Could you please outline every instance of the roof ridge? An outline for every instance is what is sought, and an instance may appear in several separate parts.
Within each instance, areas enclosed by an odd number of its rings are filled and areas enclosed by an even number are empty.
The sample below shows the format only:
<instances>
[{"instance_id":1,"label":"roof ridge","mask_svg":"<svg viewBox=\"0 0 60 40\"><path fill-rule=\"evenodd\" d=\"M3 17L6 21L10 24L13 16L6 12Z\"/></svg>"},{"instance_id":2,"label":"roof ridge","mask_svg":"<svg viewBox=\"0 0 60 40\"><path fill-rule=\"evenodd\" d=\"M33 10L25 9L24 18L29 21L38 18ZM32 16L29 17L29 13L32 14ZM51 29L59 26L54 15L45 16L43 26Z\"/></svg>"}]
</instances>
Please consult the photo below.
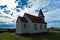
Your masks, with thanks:
<instances>
[{"instance_id":1,"label":"roof ridge","mask_svg":"<svg viewBox=\"0 0 60 40\"><path fill-rule=\"evenodd\" d=\"M37 16L26 13L23 15L28 15L36 17L39 17Z\"/></svg>"}]
</instances>

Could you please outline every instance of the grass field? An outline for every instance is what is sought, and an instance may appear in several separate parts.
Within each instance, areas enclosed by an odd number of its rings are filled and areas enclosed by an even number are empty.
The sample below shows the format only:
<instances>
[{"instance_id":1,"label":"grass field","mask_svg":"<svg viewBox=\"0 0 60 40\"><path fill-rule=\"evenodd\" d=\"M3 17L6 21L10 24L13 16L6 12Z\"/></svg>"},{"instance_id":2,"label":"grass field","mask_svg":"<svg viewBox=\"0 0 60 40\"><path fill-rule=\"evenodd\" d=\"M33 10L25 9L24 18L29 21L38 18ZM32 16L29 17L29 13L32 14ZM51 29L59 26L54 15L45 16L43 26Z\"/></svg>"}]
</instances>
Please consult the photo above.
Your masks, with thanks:
<instances>
[{"instance_id":1,"label":"grass field","mask_svg":"<svg viewBox=\"0 0 60 40\"><path fill-rule=\"evenodd\" d=\"M5 32L4 33L0 33L0 40L60 40L60 32L50 32L43 34L45 33L41 34L31 35L27 36L17 35L15 33Z\"/></svg>"}]
</instances>

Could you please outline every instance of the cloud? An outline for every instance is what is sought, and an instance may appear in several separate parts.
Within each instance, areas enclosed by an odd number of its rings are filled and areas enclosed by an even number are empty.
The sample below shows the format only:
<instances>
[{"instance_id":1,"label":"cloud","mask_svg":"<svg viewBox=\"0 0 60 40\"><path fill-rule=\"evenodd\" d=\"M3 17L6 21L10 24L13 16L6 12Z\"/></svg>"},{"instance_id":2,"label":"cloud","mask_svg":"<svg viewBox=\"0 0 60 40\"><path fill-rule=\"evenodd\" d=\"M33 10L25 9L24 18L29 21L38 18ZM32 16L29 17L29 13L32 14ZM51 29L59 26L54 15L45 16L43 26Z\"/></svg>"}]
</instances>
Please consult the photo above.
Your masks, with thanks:
<instances>
[{"instance_id":1,"label":"cloud","mask_svg":"<svg viewBox=\"0 0 60 40\"><path fill-rule=\"evenodd\" d=\"M0 7L1 9L0 9L0 22L3 22L7 24L14 23L15 24L15 22L12 22L13 20L16 20L16 17L18 17L16 16L17 15L17 12L14 10L16 7L17 6L17 3L15 2L15 0L11 0L9 1L9 0L0 0ZM16 17L15 17L16 16Z\"/></svg>"},{"instance_id":2,"label":"cloud","mask_svg":"<svg viewBox=\"0 0 60 40\"><path fill-rule=\"evenodd\" d=\"M3 12L7 14L11 13L10 12L10 10L4 10Z\"/></svg>"},{"instance_id":3,"label":"cloud","mask_svg":"<svg viewBox=\"0 0 60 40\"><path fill-rule=\"evenodd\" d=\"M11 9L12 7L12 9L16 7L17 3L16 5L15 0L9 0L11 1L7 0L0 0L0 5L7 5L7 8Z\"/></svg>"},{"instance_id":4,"label":"cloud","mask_svg":"<svg viewBox=\"0 0 60 40\"><path fill-rule=\"evenodd\" d=\"M0 22L3 22L7 24L15 23L17 19L18 16L23 16L25 14L23 13L28 13L34 15L36 15L37 16L39 12L40 9L42 9L45 16L45 19L49 26L50 23L51 27L53 25L58 24L59 27L59 25L56 21L60 20L60 10L59 12L60 8L60 0L9 0L11 1L7 0L1 0L0 3L0 9L1 7L0 12ZM5 7L5 5L6 5L6 6ZM54 23L55 23L55 24L54 24Z\"/></svg>"},{"instance_id":5,"label":"cloud","mask_svg":"<svg viewBox=\"0 0 60 40\"><path fill-rule=\"evenodd\" d=\"M1 4L0 9L6 8L6 5L2 5Z\"/></svg>"},{"instance_id":6,"label":"cloud","mask_svg":"<svg viewBox=\"0 0 60 40\"><path fill-rule=\"evenodd\" d=\"M59 12L60 9L59 8L45 13L44 12L46 19L47 22L51 21L60 20L60 10Z\"/></svg>"},{"instance_id":7,"label":"cloud","mask_svg":"<svg viewBox=\"0 0 60 40\"><path fill-rule=\"evenodd\" d=\"M20 16L23 16L24 15L24 13L29 13L29 14L36 15L36 12L35 11L36 9L40 9L41 7L40 7L40 0L29 0L29 1L25 0L24 1L22 0L22 3L21 0L18 0L18 7L20 11L18 14L20 14ZM22 6L23 8L22 10L20 6ZM20 1L20 2L19 1ZM20 4L19 4L20 3Z\"/></svg>"},{"instance_id":8,"label":"cloud","mask_svg":"<svg viewBox=\"0 0 60 40\"><path fill-rule=\"evenodd\" d=\"M59 8L60 8L60 0L47 0L47 5L45 7L45 4L43 8L42 6L43 10L49 10L47 11L53 10Z\"/></svg>"}]
</instances>

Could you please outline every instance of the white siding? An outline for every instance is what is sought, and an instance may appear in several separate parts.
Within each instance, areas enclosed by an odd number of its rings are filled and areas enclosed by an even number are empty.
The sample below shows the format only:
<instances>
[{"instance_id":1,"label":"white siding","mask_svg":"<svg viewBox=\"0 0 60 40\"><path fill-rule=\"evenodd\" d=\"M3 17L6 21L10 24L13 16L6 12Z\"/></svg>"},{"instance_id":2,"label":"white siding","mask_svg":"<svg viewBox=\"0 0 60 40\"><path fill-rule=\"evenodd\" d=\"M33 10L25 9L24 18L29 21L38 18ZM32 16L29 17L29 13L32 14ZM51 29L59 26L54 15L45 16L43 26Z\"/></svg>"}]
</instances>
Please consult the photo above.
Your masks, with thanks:
<instances>
[{"instance_id":1,"label":"white siding","mask_svg":"<svg viewBox=\"0 0 60 40\"><path fill-rule=\"evenodd\" d=\"M22 33L28 33L29 31L28 27L28 23L23 23L22 21L21 28ZM24 28L24 24L26 24L26 28Z\"/></svg>"},{"instance_id":2,"label":"white siding","mask_svg":"<svg viewBox=\"0 0 60 40\"><path fill-rule=\"evenodd\" d=\"M33 24L31 20L25 15L24 17L28 20L29 24L28 22L29 27L28 30L29 28L28 32L30 33L34 33L33 30Z\"/></svg>"},{"instance_id":3,"label":"white siding","mask_svg":"<svg viewBox=\"0 0 60 40\"><path fill-rule=\"evenodd\" d=\"M30 33L36 33L47 32L47 29L44 29L44 28L46 24L41 24L42 25L42 29L40 29L40 24L41 23L33 23L31 24L30 22ZM37 24L37 30L34 29L34 24Z\"/></svg>"},{"instance_id":4,"label":"white siding","mask_svg":"<svg viewBox=\"0 0 60 40\"><path fill-rule=\"evenodd\" d=\"M16 33L20 34L25 33L29 33L28 24L28 23L21 22L20 19L17 19L16 24ZM26 28L25 29L23 28L24 24L26 24Z\"/></svg>"},{"instance_id":5,"label":"white siding","mask_svg":"<svg viewBox=\"0 0 60 40\"><path fill-rule=\"evenodd\" d=\"M34 26L33 23L29 23L29 30L30 32L28 33L34 33L33 30Z\"/></svg>"},{"instance_id":6,"label":"white siding","mask_svg":"<svg viewBox=\"0 0 60 40\"><path fill-rule=\"evenodd\" d=\"M20 19L17 19L16 24L16 33L21 34L21 23Z\"/></svg>"},{"instance_id":7,"label":"white siding","mask_svg":"<svg viewBox=\"0 0 60 40\"><path fill-rule=\"evenodd\" d=\"M47 32L47 24L42 25L44 26L44 32ZM46 29L45 27L46 25Z\"/></svg>"}]
</instances>

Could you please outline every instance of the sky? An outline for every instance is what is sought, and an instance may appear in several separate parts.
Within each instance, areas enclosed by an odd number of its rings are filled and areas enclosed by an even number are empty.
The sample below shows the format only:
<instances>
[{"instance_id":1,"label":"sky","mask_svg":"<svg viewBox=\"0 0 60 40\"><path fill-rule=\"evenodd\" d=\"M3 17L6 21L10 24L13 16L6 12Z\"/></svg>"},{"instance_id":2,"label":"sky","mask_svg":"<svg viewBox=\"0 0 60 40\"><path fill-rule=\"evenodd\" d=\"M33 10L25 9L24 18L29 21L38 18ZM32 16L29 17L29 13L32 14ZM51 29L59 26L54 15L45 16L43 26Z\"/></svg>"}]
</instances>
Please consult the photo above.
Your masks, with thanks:
<instances>
[{"instance_id":1,"label":"sky","mask_svg":"<svg viewBox=\"0 0 60 40\"><path fill-rule=\"evenodd\" d=\"M39 11L41 8L45 17L45 21L47 22L47 27L60 27L60 17L59 19L60 15L60 0L9 0L11 1L7 0L0 0L0 28L16 28L16 21L18 16L23 16L25 14L23 13L28 13L32 15L38 16Z\"/></svg>"}]
</instances>

